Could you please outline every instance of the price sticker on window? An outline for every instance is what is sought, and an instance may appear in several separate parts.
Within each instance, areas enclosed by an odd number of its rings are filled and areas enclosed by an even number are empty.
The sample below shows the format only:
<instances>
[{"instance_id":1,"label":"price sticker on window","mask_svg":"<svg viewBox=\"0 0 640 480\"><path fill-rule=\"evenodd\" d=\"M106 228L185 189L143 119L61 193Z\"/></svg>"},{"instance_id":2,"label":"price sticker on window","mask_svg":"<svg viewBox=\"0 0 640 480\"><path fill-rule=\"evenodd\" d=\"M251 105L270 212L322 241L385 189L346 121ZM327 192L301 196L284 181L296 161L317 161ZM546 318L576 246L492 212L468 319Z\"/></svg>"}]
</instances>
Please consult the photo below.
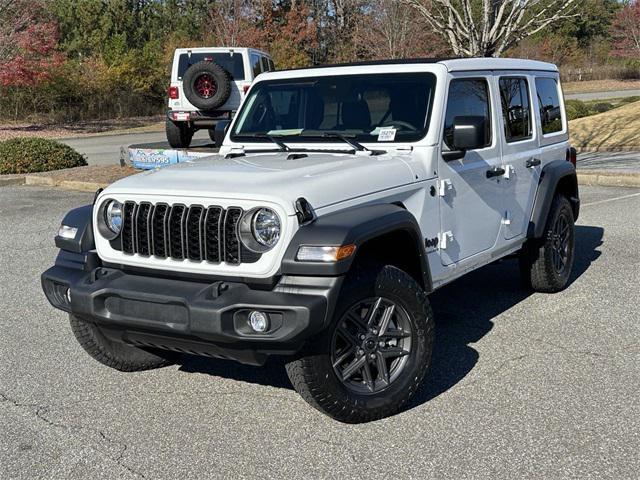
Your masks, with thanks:
<instances>
[{"instance_id":1,"label":"price sticker on window","mask_svg":"<svg viewBox=\"0 0 640 480\"><path fill-rule=\"evenodd\" d=\"M394 141L396 133L396 129L393 127L384 127L379 129L378 135L378 139L376 139L380 142L387 142Z\"/></svg>"}]
</instances>

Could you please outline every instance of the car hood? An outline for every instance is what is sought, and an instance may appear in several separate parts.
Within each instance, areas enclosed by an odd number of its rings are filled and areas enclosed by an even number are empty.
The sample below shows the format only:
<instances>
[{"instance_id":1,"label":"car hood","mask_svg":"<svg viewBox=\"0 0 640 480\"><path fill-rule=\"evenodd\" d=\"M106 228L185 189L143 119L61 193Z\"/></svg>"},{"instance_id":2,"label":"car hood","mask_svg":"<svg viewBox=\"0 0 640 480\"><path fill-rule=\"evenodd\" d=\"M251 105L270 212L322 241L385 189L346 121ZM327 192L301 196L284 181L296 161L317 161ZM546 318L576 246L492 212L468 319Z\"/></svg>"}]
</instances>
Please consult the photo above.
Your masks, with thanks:
<instances>
[{"instance_id":1,"label":"car hood","mask_svg":"<svg viewBox=\"0 0 640 480\"><path fill-rule=\"evenodd\" d=\"M306 157L290 159L287 152L257 153L247 152L245 156L227 159L220 155L191 160L167 167L146 172L120 180L109 187L108 192L123 194L137 194L238 199L275 202L283 206L289 214L295 214L294 206L296 198L305 197L316 209L354 198L414 182L415 175L405 160L409 152L390 151L380 155L325 152L308 152Z\"/></svg>"}]
</instances>

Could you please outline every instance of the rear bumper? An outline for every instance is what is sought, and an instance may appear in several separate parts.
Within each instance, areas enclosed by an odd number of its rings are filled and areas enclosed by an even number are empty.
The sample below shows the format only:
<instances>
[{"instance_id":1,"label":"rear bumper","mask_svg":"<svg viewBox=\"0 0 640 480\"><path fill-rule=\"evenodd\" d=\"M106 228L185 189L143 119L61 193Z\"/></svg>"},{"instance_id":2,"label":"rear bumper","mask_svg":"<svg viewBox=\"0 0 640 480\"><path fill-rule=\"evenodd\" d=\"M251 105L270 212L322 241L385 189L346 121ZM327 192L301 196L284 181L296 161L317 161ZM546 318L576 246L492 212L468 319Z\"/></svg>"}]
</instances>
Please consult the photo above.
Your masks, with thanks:
<instances>
[{"instance_id":1,"label":"rear bumper","mask_svg":"<svg viewBox=\"0 0 640 480\"><path fill-rule=\"evenodd\" d=\"M206 127L211 128L215 127L216 122L220 120L230 120L235 112L235 110L225 110L205 111L197 110L193 111L185 110L167 110L167 118L174 122L186 122L198 127Z\"/></svg>"},{"instance_id":2,"label":"rear bumper","mask_svg":"<svg viewBox=\"0 0 640 480\"><path fill-rule=\"evenodd\" d=\"M48 299L53 306L96 324L112 340L129 344L234 359L245 363L262 364L270 354L290 355L299 351L307 340L322 330L329 323L343 277L284 277L270 290L252 289L246 284L220 281L210 282L189 281L130 274L116 269L99 267L88 271L58 264L42 274L42 287ZM270 314L270 329L265 333L254 333L247 322L250 310L258 310Z\"/></svg>"}]
</instances>

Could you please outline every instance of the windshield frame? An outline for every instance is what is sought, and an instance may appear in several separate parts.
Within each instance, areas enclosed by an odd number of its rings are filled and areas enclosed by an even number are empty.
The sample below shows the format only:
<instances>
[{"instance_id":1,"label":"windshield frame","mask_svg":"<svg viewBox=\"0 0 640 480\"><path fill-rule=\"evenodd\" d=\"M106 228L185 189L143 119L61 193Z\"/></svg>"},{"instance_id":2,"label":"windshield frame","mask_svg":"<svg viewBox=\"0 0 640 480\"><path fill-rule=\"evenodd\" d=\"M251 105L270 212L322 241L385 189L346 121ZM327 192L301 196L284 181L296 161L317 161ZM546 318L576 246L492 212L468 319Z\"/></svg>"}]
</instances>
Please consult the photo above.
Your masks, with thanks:
<instances>
[{"instance_id":1,"label":"windshield frame","mask_svg":"<svg viewBox=\"0 0 640 480\"><path fill-rule=\"evenodd\" d=\"M238 129L244 116L261 90L272 85L301 84L313 82L320 80L329 81L333 78L356 77L395 76L402 77L419 76L424 77L425 87L431 87L426 98L427 104L425 112L424 126L409 139L400 137L393 140L377 141L373 134L354 134L347 130L326 129L328 130L306 129L308 133L314 132L319 134L305 135L305 130L289 134L279 134L274 131L266 132L280 140L290 143L315 144L345 143L333 135L322 135L323 132L341 134L360 143L372 145L407 144L412 144L423 141L430 132L434 124L433 119L433 114L439 80L439 75L432 71L426 70L417 70L415 71L396 71L340 73L310 77L269 78L255 82L234 118L228 137L231 142L243 144L252 143L265 143L265 139L251 132L239 133ZM300 129L288 129L295 131Z\"/></svg>"}]
</instances>

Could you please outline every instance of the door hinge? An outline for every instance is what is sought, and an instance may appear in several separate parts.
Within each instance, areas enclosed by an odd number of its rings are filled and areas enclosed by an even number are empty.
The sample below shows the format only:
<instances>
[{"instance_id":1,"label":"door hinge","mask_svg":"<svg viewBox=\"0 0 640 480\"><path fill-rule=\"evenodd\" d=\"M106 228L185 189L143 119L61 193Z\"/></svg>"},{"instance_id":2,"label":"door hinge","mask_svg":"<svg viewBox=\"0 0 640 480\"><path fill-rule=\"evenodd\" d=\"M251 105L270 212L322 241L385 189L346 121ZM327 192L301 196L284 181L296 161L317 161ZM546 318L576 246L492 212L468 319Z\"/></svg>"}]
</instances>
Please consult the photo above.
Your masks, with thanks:
<instances>
[{"instance_id":1,"label":"door hinge","mask_svg":"<svg viewBox=\"0 0 640 480\"><path fill-rule=\"evenodd\" d=\"M502 219L501 223L506 226L511 225L511 220L509 211L505 211L505 213Z\"/></svg>"},{"instance_id":2,"label":"door hinge","mask_svg":"<svg viewBox=\"0 0 640 480\"><path fill-rule=\"evenodd\" d=\"M503 168L505 169L505 173L503 174L503 178L508 179L510 179L511 174L514 170L514 167L511 165L507 165Z\"/></svg>"},{"instance_id":3,"label":"door hinge","mask_svg":"<svg viewBox=\"0 0 640 480\"><path fill-rule=\"evenodd\" d=\"M446 196L447 190L451 190L452 188L452 183L450 179L444 179L439 182L439 186L438 191L440 197L442 197Z\"/></svg>"},{"instance_id":4,"label":"door hinge","mask_svg":"<svg viewBox=\"0 0 640 480\"><path fill-rule=\"evenodd\" d=\"M439 235L439 243L440 249L444 250L447 249L449 243L453 242L454 237L452 232L450 231L446 231L448 232L444 232Z\"/></svg>"}]
</instances>

